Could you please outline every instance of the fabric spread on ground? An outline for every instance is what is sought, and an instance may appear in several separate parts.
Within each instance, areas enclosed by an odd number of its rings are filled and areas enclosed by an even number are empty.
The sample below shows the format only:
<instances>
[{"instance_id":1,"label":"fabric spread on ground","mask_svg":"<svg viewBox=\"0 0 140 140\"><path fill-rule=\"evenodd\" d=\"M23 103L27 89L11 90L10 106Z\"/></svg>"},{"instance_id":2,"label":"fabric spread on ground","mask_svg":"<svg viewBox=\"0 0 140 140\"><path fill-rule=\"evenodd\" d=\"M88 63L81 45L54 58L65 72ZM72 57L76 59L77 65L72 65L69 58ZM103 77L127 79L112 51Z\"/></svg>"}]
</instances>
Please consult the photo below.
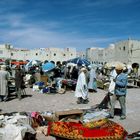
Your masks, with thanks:
<instances>
[{"instance_id":1,"label":"fabric spread on ground","mask_svg":"<svg viewBox=\"0 0 140 140\"><path fill-rule=\"evenodd\" d=\"M48 135L51 135L61 137L66 139L85 140L121 140L125 139L125 138L127 134L126 130L124 130L124 128L118 124L112 121L105 118L99 120L86 123L82 124L83 123L69 122L63 122L61 121L57 122L53 122L49 123L48 131Z\"/></svg>"}]
</instances>

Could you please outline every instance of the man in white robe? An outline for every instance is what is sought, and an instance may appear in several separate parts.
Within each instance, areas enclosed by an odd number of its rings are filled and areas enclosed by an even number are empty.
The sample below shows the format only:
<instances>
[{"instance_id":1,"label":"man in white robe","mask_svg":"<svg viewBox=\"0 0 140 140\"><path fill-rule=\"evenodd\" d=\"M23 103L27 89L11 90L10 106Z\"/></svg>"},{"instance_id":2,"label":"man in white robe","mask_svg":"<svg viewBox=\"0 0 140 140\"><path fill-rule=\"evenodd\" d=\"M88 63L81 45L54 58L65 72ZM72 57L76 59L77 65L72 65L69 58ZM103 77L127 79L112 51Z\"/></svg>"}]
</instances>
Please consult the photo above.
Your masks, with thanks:
<instances>
[{"instance_id":1,"label":"man in white robe","mask_svg":"<svg viewBox=\"0 0 140 140\"><path fill-rule=\"evenodd\" d=\"M87 74L87 69L85 68L81 68L80 73L78 77L78 79L75 92L75 98L76 96L78 100L77 101L78 105L79 104L83 103L84 104L88 103L88 94L87 81L86 72Z\"/></svg>"},{"instance_id":2,"label":"man in white robe","mask_svg":"<svg viewBox=\"0 0 140 140\"><path fill-rule=\"evenodd\" d=\"M0 69L0 101L4 101L2 100L6 101L8 94L8 80L10 76L9 72L7 71L6 70L6 66L4 65L2 65Z\"/></svg>"},{"instance_id":3,"label":"man in white robe","mask_svg":"<svg viewBox=\"0 0 140 140\"><path fill-rule=\"evenodd\" d=\"M115 66L113 65L109 76L110 78L110 83L108 91L110 94L114 94L115 84L115 82L113 80L116 78L117 74L115 68Z\"/></svg>"},{"instance_id":4,"label":"man in white robe","mask_svg":"<svg viewBox=\"0 0 140 140\"><path fill-rule=\"evenodd\" d=\"M90 71L89 72L89 78L88 87L89 91L94 92L92 91L97 92L97 88L96 79L96 74L95 67L93 68L94 67L89 67Z\"/></svg>"}]
</instances>

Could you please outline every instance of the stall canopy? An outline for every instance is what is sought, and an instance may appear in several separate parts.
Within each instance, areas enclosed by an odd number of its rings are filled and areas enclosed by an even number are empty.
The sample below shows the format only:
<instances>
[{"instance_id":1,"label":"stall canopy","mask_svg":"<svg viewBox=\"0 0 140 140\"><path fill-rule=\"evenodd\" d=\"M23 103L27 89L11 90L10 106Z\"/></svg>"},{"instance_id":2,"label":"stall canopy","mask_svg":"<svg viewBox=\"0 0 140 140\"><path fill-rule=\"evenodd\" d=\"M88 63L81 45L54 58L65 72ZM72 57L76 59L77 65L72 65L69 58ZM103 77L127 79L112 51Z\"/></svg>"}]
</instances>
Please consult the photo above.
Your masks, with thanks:
<instances>
[{"instance_id":1,"label":"stall canopy","mask_svg":"<svg viewBox=\"0 0 140 140\"><path fill-rule=\"evenodd\" d=\"M31 60L33 61L29 61L26 65L26 66L31 67L34 65L39 66L40 62L41 61L35 60Z\"/></svg>"},{"instance_id":2,"label":"stall canopy","mask_svg":"<svg viewBox=\"0 0 140 140\"><path fill-rule=\"evenodd\" d=\"M33 61L29 61L25 66L25 70L28 71L29 68L35 65L38 66L39 66L41 62L38 60L31 60Z\"/></svg>"},{"instance_id":3,"label":"stall canopy","mask_svg":"<svg viewBox=\"0 0 140 140\"><path fill-rule=\"evenodd\" d=\"M71 63L73 63L78 65L79 66L85 65L86 66L90 65L90 62L86 59L78 57L77 58L71 59L66 62Z\"/></svg>"},{"instance_id":4,"label":"stall canopy","mask_svg":"<svg viewBox=\"0 0 140 140\"><path fill-rule=\"evenodd\" d=\"M116 67L114 66L121 65L123 67L127 66L123 63L119 61L113 61L115 62L110 62L106 63L104 67L107 68Z\"/></svg>"},{"instance_id":5,"label":"stall canopy","mask_svg":"<svg viewBox=\"0 0 140 140\"><path fill-rule=\"evenodd\" d=\"M42 65L42 70L43 72L47 72L55 68L55 64L52 63L52 62L48 62Z\"/></svg>"}]
</instances>

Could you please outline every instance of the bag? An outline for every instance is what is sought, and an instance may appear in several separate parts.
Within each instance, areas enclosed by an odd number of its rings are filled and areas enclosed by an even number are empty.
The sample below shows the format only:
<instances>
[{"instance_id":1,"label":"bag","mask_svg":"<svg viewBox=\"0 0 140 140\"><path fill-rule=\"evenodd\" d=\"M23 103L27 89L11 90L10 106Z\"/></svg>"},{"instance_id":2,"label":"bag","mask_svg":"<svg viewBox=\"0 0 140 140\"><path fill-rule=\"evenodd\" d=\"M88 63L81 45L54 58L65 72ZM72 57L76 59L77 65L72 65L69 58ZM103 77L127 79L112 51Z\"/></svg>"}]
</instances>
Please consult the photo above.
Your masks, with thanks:
<instances>
[{"instance_id":1,"label":"bag","mask_svg":"<svg viewBox=\"0 0 140 140\"><path fill-rule=\"evenodd\" d=\"M46 87L44 88L43 89L43 93L46 93L50 90Z\"/></svg>"},{"instance_id":2,"label":"bag","mask_svg":"<svg viewBox=\"0 0 140 140\"><path fill-rule=\"evenodd\" d=\"M59 95L60 94L64 94L65 93L65 89L62 88L58 90Z\"/></svg>"},{"instance_id":3,"label":"bag","mask_svg":"<svg viewBox=\"0 0 140 140\"><path fill-rule=\"evenodd\" d=\"M111 83L110 83L108 91L109 93L114 94L115 86L115 81L114 83L113 79L111 79Z\"/></svg>"},{"instance_id":4,"label":"bag","mask_svg":"<svg viewBox=\"0 0 140 140\"><path fill-rule=\"evenodd\" d=\"M41 86L40 87L44 85L44 82L40 81L41 82L36 82L35 85Z\"/></svg>"}]
</instances>

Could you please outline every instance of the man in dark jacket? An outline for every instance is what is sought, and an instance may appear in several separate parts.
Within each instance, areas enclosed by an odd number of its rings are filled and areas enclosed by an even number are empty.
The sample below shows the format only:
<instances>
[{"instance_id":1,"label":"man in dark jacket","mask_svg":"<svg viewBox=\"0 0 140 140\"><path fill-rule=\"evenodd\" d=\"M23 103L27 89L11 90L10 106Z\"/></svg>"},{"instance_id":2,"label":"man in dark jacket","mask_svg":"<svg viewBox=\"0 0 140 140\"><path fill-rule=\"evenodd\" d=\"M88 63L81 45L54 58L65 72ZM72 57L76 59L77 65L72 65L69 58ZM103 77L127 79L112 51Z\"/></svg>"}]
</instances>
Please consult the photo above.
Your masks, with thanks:
<instances>
[{"instance_id":1,"label":"man in dark jacket","mask_svg":"<svg viewBox=\"0 0 140 140\"><path fill-rule=\"evenodd\" d=\"M20 68L20 66L17 66L16 69L15 75L15 79L16 93L17 95L19 100L21 100L21 93L24 87L24 78L23 80L24 74L23 72Z\"/></svg>"}]
</instances>

